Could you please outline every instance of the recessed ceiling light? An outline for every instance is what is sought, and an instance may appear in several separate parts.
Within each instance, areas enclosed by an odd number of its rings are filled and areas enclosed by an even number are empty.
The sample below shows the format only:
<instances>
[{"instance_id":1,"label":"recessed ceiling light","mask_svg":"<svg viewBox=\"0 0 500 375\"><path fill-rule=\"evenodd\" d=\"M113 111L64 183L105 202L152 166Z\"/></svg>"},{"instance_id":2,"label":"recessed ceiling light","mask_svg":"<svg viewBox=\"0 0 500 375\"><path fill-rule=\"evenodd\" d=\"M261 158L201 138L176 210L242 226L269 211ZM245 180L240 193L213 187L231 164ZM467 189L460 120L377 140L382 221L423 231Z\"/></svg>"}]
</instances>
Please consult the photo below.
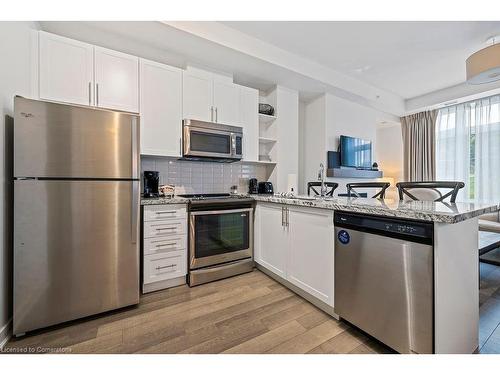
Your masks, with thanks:
<instances>
[{"instance_id":1,"label":"recessed ceiling light","mask_svg":"<svg viewBox=\"0 0 500 375\"><path fill-rule=\"evenodd\" d=\"M367 66L360 67L352 70L355 72L359 74L360 74L367 71L367 70L371 69L371 66L369 65L365 65Z\"/></svg>"}]
</instances>

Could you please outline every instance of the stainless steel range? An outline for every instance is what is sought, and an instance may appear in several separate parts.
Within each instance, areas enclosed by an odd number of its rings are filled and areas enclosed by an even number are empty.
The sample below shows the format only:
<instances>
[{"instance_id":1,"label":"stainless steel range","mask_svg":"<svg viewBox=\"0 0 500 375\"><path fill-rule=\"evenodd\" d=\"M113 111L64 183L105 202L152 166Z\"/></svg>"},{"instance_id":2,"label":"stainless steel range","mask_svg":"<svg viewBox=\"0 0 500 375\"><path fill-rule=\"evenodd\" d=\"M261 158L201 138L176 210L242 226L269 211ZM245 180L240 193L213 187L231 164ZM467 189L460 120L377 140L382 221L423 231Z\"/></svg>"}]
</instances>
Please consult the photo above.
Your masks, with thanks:
<instances>
[{"instance_id":1,"label":"stainless steel range","mask_svg":"<svg viewBox=\"0 0 500 375\"><path fill-rule=\"evenodd\" d=\"M224 194L204 194L202 195L183 195L182 197L189 198L189 285L193 286L251 271L254 265L253 258L253 198Z\"/></svg>"}]
</instances>

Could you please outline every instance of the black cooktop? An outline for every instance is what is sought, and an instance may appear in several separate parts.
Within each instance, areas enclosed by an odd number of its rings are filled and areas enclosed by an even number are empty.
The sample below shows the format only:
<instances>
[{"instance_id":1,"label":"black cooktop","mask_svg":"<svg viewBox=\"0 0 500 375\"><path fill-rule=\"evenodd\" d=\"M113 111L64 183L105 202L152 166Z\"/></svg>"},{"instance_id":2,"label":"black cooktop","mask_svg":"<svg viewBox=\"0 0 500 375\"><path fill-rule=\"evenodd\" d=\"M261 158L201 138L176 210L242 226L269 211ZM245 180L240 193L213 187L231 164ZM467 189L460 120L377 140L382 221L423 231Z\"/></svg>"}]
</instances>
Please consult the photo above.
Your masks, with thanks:
<instances>
[{"instance_id":1,"label":"black cooktop","mask_svg":"<svg viewBox=\"0 0 500 375\"><path fill-rule=\"evenodd\" d=\"M226 198L235 197L228 193L213 193L211 194L187 194L177 195L180 197L190 199L196 199L203 200L201 199L220 198Z\"/></svg>"}]
</instances>

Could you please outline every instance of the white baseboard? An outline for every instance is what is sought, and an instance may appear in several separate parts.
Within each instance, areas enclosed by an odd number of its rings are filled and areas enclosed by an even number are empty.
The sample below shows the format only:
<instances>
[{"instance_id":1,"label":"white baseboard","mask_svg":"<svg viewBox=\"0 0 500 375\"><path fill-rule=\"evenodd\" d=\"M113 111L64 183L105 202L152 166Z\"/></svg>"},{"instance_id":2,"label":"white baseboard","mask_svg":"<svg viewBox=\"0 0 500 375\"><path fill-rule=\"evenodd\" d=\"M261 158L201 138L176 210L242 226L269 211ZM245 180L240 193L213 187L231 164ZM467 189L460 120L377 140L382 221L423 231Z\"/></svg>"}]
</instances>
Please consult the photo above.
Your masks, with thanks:
<instances>
[{"instance_id":1,"label":"white baseboard","mask_svg":"<svg viewBox=\"0 0 500 375\"><path fill-rule=\"evenodd\" d=\"M11 325L12 319L10 319L0 330L0 350L4 348L4 347L7 343L11 337Z\"/></svg>"}]
</instances>

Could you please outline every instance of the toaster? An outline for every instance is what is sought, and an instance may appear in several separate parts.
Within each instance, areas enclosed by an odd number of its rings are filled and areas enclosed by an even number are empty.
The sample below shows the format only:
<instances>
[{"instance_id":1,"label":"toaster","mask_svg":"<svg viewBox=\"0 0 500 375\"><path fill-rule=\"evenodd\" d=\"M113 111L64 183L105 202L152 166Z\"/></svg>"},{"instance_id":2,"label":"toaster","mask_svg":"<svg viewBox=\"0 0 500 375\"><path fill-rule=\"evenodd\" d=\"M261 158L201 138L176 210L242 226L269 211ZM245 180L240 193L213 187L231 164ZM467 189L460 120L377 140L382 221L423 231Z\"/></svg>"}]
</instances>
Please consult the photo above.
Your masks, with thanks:
<instances>
[{"instance_id":1,"label":"toaster","mask_svg":"<svg viewBox=\"0 0 500 375\"><path fill-rule=\"evenodd\" d=\"M273 188L273 184L270 182L259 182L258 185L258 194L272 194L274 193Z\"/></svg>"}]
</instances>

